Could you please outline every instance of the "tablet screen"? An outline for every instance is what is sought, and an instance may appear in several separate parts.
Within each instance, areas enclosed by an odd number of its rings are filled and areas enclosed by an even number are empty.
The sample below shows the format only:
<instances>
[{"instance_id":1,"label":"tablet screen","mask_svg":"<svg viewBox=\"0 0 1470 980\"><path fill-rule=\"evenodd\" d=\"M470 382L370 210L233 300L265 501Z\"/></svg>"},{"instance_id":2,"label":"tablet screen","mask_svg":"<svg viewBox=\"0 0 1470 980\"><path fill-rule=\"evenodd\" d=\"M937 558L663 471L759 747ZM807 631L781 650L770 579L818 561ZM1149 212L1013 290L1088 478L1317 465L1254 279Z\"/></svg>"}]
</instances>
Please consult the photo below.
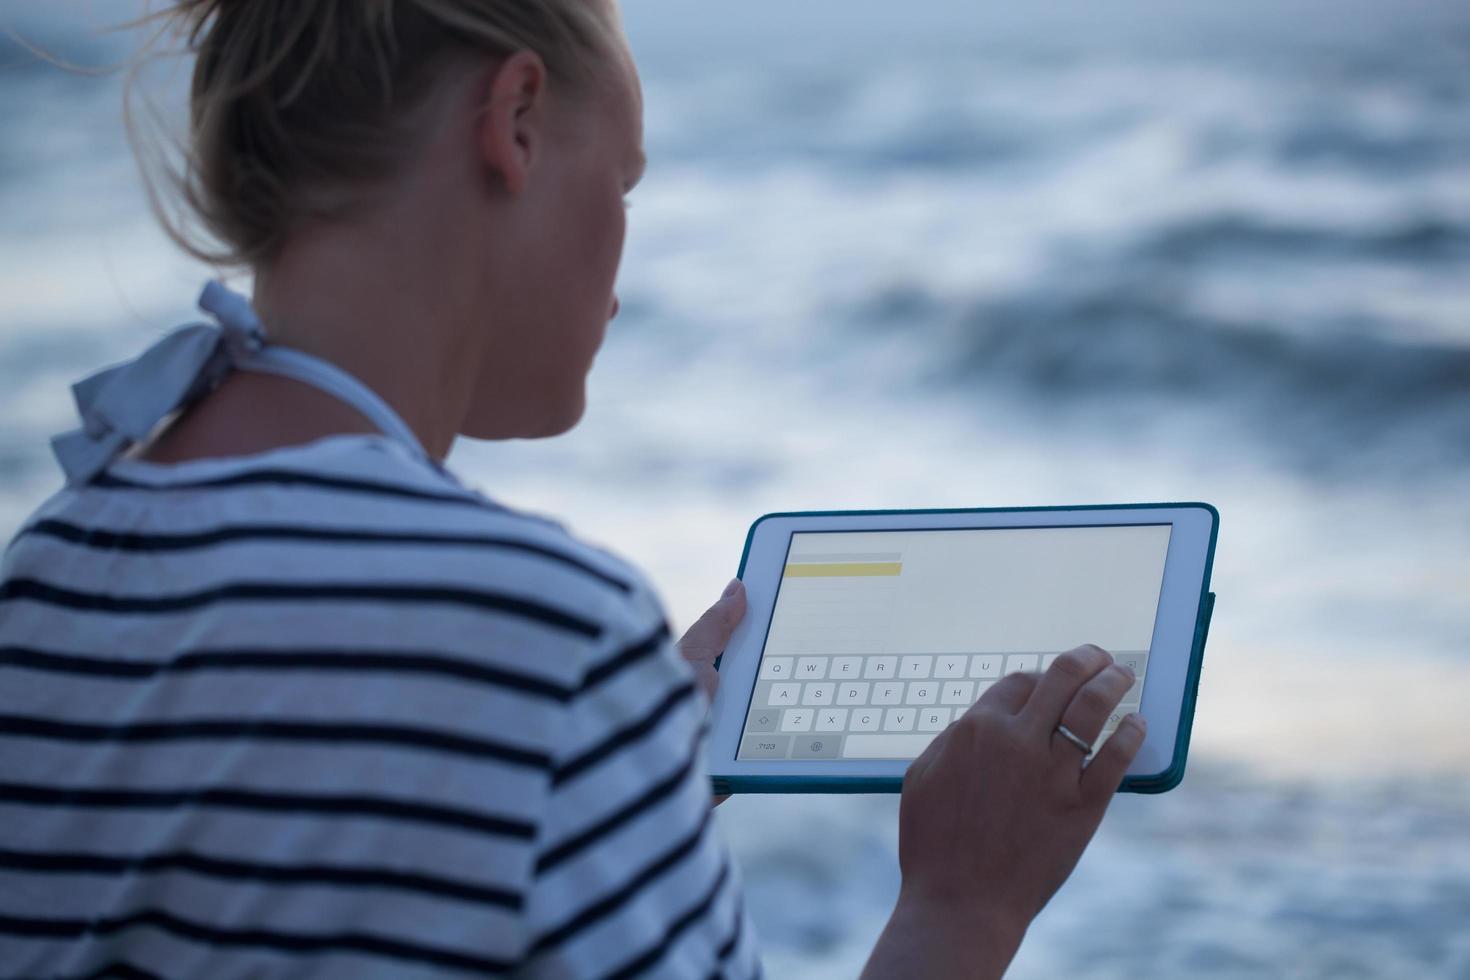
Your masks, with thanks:
<instances>
[{"instance_id":1,"label":"tablet screen","mask_svg":"<svg viewBox=\"0 0 1470 980\"><path fill-rule=\"evenodd\" d=\"M911 759L1007 672L1044 670L1060 652L1093 642L1133 668L1138 679L1100 734L1099 743L1141 702L1172 525L1138 525L792 533L736 758L742 760L797 759Z\"/></svg>"}]
</instances>

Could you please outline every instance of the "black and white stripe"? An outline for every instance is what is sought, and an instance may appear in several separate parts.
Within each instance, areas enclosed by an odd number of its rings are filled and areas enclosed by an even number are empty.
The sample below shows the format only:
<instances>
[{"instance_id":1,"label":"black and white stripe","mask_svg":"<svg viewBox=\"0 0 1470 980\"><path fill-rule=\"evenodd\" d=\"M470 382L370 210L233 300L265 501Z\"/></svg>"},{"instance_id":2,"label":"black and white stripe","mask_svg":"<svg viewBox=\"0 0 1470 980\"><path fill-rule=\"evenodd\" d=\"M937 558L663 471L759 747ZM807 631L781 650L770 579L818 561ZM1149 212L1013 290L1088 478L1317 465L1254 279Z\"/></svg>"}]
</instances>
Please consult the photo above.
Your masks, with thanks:
<instances>
[{"instance_id":1,"label":"black and white stripe","mask_svg":"<svg viewBox=\"0 0 1470 980\"><path fill-rule=\"evenodd\" d=\"M6 549L0 585L0 926L0 977L161 977L310 971L320 977L753 975L757 968L735 876L709 817L709 789L700 753L705 703L677 653L658 603L633 569L543 520L517 515L410 461L380 451L346 462L339 443L320 467L190 467L186 481L123 466L45 503Z\"/></svg>"},{"instance_id":2,"label":"black and white stripe","mask_svg":"<svg viewBox=\"0 0 1470 980\"><path fill-rule=\"evenodd\" d=\"M569 566L627 594L633 590L632 584L562 550L529 540L502 535L389 531L372 528L329 527L279 524L220 525L204 529L170 534L123 532L52 519L41 519L23 529L15 539L40 535L92 550L148 553L192 550L249 542L322 543L368 545L405 545L474 548L497 552L522 553Z\"/></svg>"},{"instance_id":3,"label":"black and white stripe","mask_svg":"<svg viewBox=\"0 0 1470 980\"><path fill-rule=\"evenodd\" d=\"M71 611L116 614L160 614L195 611L214 605L230 603L356 603L424 605L447 604L503 613L595 640L601 633L600 623L551 605L497 591L395 581L377 584L337 581L302 583L283 583L268 581L235 581L189 592L158 595L117 594L79 590L29 577L14 577L0 583L0 603L26 600Z\"/></svg>"},{"instance_id":4,"label":"black and white stripe","mask_svg":"<svg viewBox=\"0 0 1470 980\"><path fill-rule=\"evenodd\" d=\"M669 637L667 625L661 622L646 635L595 663L578 683L562 683L522 670L503 667L465 655L419 651L349 648L330 646L311 648L234 648L184 651L165 659L152 659L121 652L94 656L28 646L0 646L0 667L127 681L150 681L162 674L335 672L437 677L512 691L520 695L564 703L660 653L660 645Z\"/></svg>"},{"instance_id":5,"label":"black and white stripe","mask_svg":"<svg viewBox=\"0 0 1470 980\"><path fill-rule=\"evenodd\" d=\"M29 852L0 848L0 869L44 874L113 876L185 873L227 881L250 881L412 893L519 911L524 905L524 893L455 877L399 870L385 865L344 866L308 863L284 864L211 855L186 850L128 855L64 852Z\"/></svg>"}]
</instances>

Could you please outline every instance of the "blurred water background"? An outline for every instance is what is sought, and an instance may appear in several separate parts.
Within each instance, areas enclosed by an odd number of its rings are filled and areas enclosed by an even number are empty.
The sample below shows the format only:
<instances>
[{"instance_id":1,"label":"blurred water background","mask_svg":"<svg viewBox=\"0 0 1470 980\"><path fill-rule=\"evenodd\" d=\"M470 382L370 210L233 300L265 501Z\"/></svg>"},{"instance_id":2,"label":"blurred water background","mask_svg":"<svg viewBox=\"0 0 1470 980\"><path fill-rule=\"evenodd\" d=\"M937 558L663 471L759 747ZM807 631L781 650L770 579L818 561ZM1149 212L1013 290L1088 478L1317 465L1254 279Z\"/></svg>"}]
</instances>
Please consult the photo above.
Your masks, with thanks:
<instances>
[{"instance_id":1,"label":"blurred water background","mask_svg":"<svg viewBox=\"0 0 1470 980\"><path fill-rule=\"evenodd\" d=\"M625 18L644 79L649 175L634 195L618 317L590 382L590 414L574 433L550 442L459 444L449 463L495 498L559 518L649 570L681 628L696 618L735 570L748 523L767 510L1209 500L1222 511L1215 612L1185 783L1162 798L1119 797L1078 871L1033 927L1011 977L1470 977L1470 6L1445 0L1053 3L1000 9L943 0L759 0L727 5L625 0ZM0 538L61 483L45 440L75 423L67 385L186 320L207 270L178 256L149 218L123 135L118 75L68 75L0 41ZM774 977L856 976L898 889L894 797L737 798L721 809ZM97 32L139 8L136 0L0 3L3 20L62 57L97 66L126 55L130 39ZM156 91L165 104L186 88L182 71Z\"/></svg>"}]
</instances>

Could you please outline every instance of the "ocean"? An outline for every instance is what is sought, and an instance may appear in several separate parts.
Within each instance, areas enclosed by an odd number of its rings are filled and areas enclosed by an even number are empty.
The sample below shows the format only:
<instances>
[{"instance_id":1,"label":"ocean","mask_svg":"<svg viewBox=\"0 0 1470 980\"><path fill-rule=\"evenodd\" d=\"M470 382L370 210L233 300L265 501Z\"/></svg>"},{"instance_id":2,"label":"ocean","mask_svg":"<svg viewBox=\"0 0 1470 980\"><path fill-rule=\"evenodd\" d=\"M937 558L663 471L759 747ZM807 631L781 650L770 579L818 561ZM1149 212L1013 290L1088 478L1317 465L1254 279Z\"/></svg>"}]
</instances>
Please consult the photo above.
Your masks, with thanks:
<instances>
[{"instance_id":1,"label":"ocean","mask_svg":"<svg viewBox=\"0 0 1470 980\"><path fill-rule=\"evenodd\" d=\"M590 380L588 416L572 434L545 442L460 443L448 464L498 500L555 517L640 564L659 586L677 625L692 623L735 571L748 524L770 510L1206 500L1221 510L1215 609L1185 782L1163 797L1119 797L1078 869L1034 924L1010 977L1470 977L1470 8L1450 2L1252 2L1194 8L1141 0L997 10L942 0L812 0L720 6L625 0L625 19L643 78L649 172L633 199L617 317ZM0 38L0 536L60 485L46 438L75 424L68 384L196 315L191 304L210 271L180 256L151 222L123 135L118 74L67 74ZM855 977L897 894L896 797L738 797L720 809L773 977ZM0 17L59 56L93 66L127 56L129 39L97 32L138 7L124 0L28 5L11 1ZM164 105L184 88L183 72L156 81Z\"/></svg>"}]
</instances>

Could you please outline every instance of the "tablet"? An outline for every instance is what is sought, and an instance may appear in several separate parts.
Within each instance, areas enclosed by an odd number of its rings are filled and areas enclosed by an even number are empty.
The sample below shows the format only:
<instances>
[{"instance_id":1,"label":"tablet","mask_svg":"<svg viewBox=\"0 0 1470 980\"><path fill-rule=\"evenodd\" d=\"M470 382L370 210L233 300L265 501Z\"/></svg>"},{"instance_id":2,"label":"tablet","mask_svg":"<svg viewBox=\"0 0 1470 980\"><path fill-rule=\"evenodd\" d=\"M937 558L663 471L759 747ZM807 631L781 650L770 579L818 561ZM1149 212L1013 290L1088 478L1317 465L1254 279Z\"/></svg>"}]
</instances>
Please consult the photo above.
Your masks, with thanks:
<instances>
[{"instance_id":1,"label":"tablet","mask_svg":"<svg viewBox=\"0 0 1470 980\"><path fill-rule=\"evenodd\" d=\"M1130 711L1140 711L1148 721L1147 736L1121 787L1126 792L1163 792L1177 785L1183 774L1206 635L1215 595L1208 589L1218 525L1216 508L1199 502L1040 508L773 513L759 518L749 530L739 572L747 590L748 611L717 664L721 678L711 712L709 766L716 792L898 792L909 761L999 678L1012 671L1043 671L1058 654L1085 643L1096 643L1133 668L1138 680L1110 720L1098 744Z\"/></svg>"}]
</instances>

